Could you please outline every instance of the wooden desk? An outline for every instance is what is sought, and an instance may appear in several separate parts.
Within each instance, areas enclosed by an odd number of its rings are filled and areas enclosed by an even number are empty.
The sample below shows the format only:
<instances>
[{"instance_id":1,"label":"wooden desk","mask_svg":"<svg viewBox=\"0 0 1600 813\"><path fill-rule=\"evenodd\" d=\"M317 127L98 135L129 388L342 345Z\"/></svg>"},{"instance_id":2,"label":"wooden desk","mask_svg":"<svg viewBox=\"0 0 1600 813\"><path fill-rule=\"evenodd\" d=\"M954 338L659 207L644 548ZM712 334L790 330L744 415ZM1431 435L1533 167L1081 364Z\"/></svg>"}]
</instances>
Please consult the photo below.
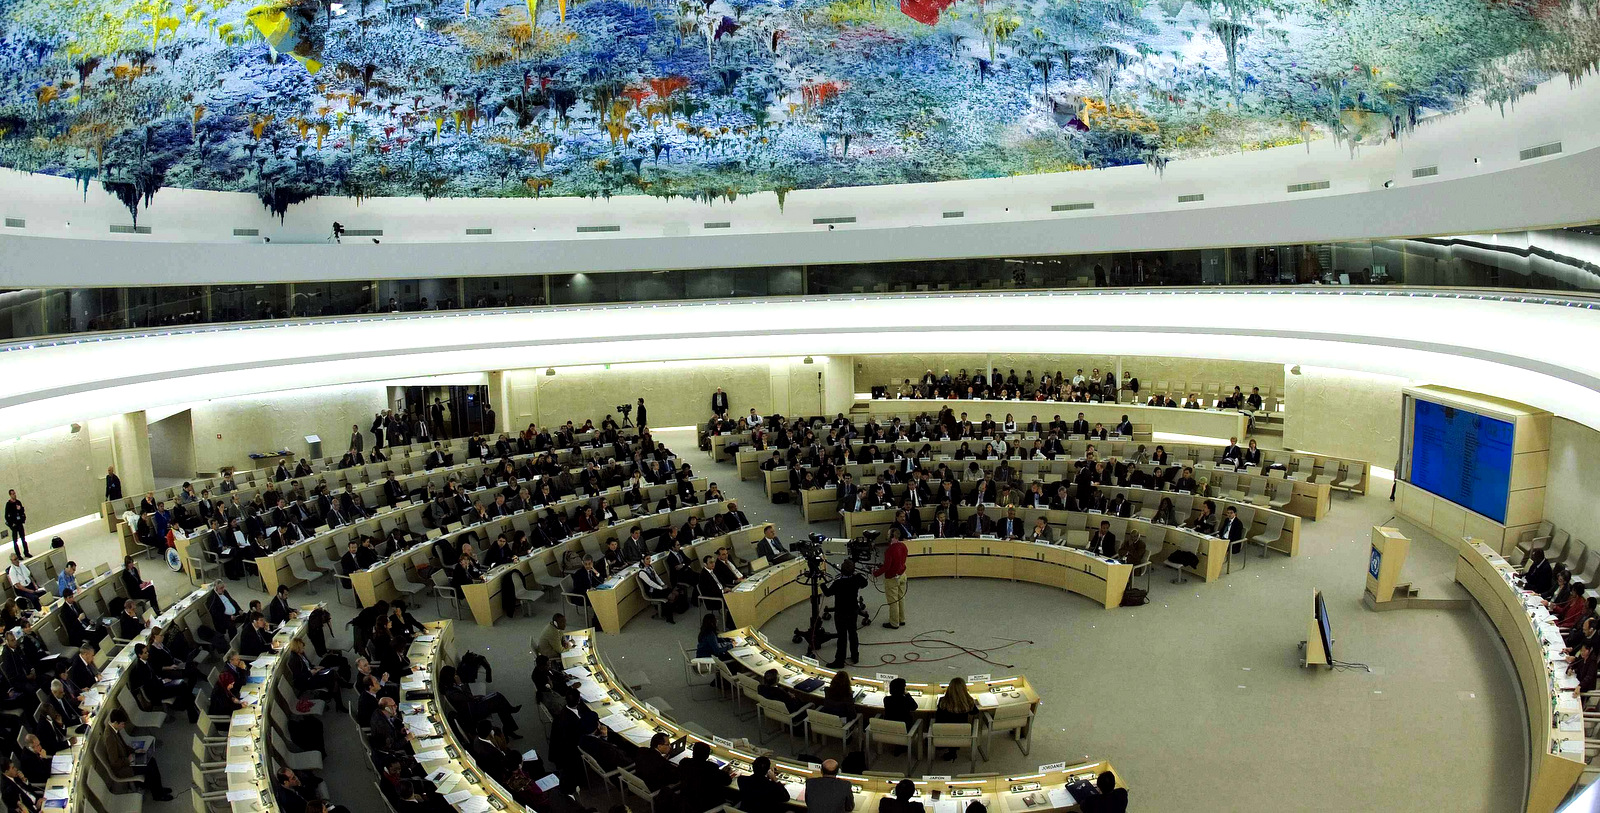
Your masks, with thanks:
<instances>
[{"instance_id":1,"label":"wooden desk","mask_svg":"<svg viewBox=\"0 0 1600 813\"><path fill-rule=\"evenodd\" d=\"M468 743L459 741L443 714L448 706L443 697L438 678L441 669L455 662L453 628L449 619L428 623L426 632L418 637L407 652L414 671L402 678L399 710L407 727L418 738L413 746L415 757L428 775L432 776L441 771L445 774L436 784L441 795L464 792L487 800L502 810L520 811L524 809L503 786L476 765Z\"/></svg>"},{"instance_id":2,"label":"wooden desk","mask_svg":"<svg viewBox=\"0 0 1600 813\"><path fill-rule=\"evenodd\" d=\"M586 594L597 626L603 631L615 634L620 631L626 623L649 606L637 577L641 567L651 566L666 584L671 584L665 565L666 553L653 554L648 563L630 566L611 576L601 588L588 590ZM738 554L742 545L747 550L753 549L771 523L764 523L747 527L735 532L704 539L684 547L685 552L694 563L725 545Z\"/></svg>"},{"instance_id":3,"label":"wooden desk","mask_svg":"<svg viewBox=\"0 0 1600 813\"><path fill-rule=\"evenodd\" d=\"M815 489L805 489L800 491L800 500L802 511L807 523L826 520L837 520L840 515L837 509L837 491L835 486Z\"/></svg>"},{"instance_id":4,"label":"wooden desk","mask_svg":"<svg viewBox=\"0 0 1600 813\"><path fill-rule=\"evenodd\" d=\"M1529 777L1524 810L1528 813L1550 813L1557 808L1585 768L1585 748L1582 713L1576 678L1569 675L1558 631L1537 597L1528 597L1512 582L1514 570L1501 556L1479 540L1460 546L1455 578L1478 602L1506 645L1521 685L1529 731ZM1547 657L1546 641L1556 641Z\"/></svg>"},{"instance_id":5,"label":"wooden desk","mask_svg":"<svg viewBox=\"0 0 1600 813\"><path fill-rule=\"evenodd\" d=\"M795 656L774 645L758 630L744 627L721 634L735 644L729 653L744 671L759 677L770 669L778 671L780 684L800 694L801 698L819 705L823 702L827 683L837 671L824 667L814 658ZM1040 695L1024 676L968 680L968 689L982 710L991 712L1000 706L1026 703L1032 708L1038 706ZM882 712L890 679L851 674L852 686L862 695L856 705L859 712L873 717ZM949 681L935 683L907 683L907 692L917 699L918 716L932 716L939 698L948 687ZM795 684L810 678L820 679L825 684L812 692L799 692Z\"/></svg>"},{"instance_id":6,"label":"wooden desk","mask_svg":"<svg viewBox=\"0 0 1600 813\"><path fill-rule=\"evenodd\" d=\"M278 767L278 758L268 739L285 731L290 712L280 691L280 682L288 680L288 659L282 656L290 641L296 638L304 639L310 627L307 621L311 612L323 605L312 604L300 606L298 616L284 623L275 634L273 640L274 653L257 657L250 664L250 675L240 690L240 697L247 707L234 713L229 720L226 754L227 787L233 813L251 813L280 810L272 791L273 775Z\"/></svg>"},{"instance_id":7,"label":"wooden desk","mask_svg":"<svg viewBox=\"0 0 1600 813\"><path fill-rule=\"evenodd\" d=\"M1069 547L992 539L910 539L907 578L954 577L993 578L1036 583L1079 593L1109 609L1119 605L1134 568ZM751 576L728 594L728 608L736 625L758 629L779 613L810 598L809 588L795 581L805 570L804 560L797 558Z\"/></svg>"},{"instance_id":8,"label":"wooden desk","mask_svg":"<svg viewBox=\"0 0 1600 813\"><path fill-rule=\"evenodd\" d=\"M618 680L598 649L598 638L589 629L568 632L569 645L563 654L562 665L575 680L584 702L609 728L634 744L644 746L656 732L665 732L671 739L685 738L690 742L708 742L714 758L732 766L736 777L750 772L751 763L760 755L769 756L780 780L790 788L791 808L804 808L804 780L820 775L817 767L772 754L741 739L714 736L708 741L636 698L623 682ZM935 790L965 804L978 800L997 813L1026 813L1049 810L1071 811L1080 809L1063 787L1072 780L1094 781L1100 772L1111 771L1124 787L1124 778L1105 760L1040 766L1047 769L1011 776L981 774L965 779L958 777L947 780L914 778L919 793L930 794ZM890 795L902 776L840 774L856 788L854 808L858 811L876 811L880 800ZM989 683L998 692L1012 691L1003 680ZM1031 688L1018 679L1023 688L1015 692L1025 698L1031 697ZM930 691L944 684L915 684Z\"/></svg>"},{"instance_id":9,"label":"wooden desk","mask_svg":"<svg viewBox=\"0 0 1600 813\"><path fill-rule=\"evenodd\" d=\"M755 479L761 475L760 464L770 458L775 449L758 450L751 448L742 448L735 454L735 464L741 481ZM781 460L782 453L778 452Z\"/></svg>"},{"instance_id":10,"label":"wooden desk","mask_svg":"<svg viewBox=\"0 0 1600 813\"><path fill-rule=\"evenodd\" d=\"M725 462L730 458L726 446L731 443L739 443L740 451L744 451L743 447L750 443L751 439L750 432L745 432L726 433L719 435L708 435L710 443L710 452L715 462Z\"/></svg>"},{"instance_id":11,"label":"wooden desk","mask_svg":"<svg viewBox=\"0 0 1600 813\"><path fill-rule=\"evenodd\" d=\"M765 491L770 502L775 502L774 495L781 493L787 494L791 492L791 488L788 475L790 470L787 466L761 472Z\"/></svg>"},{"instance_id":12,"label":"wooden desk","mask_svg":"<svg viewBox=\"0 0 1600 813\"><path fill-rule=\"evenodd\" d=\"M1136 505L1134 518L1111 517L1097 513L1027 508L1019 508L1017 514L1030 531L1036 518L1044 517L1060 540L1062 532L1082 532L1081 536L1069 535L1065 541L1070 547L1086 547L1088 533L1097 530L1101 519L1109 521L1120 543L1127 527L1133 527L1148 539L1157 527L1148 521L1162 497L1173 498L1177 518L1184 523L1194 518L1206 498L1195 495L1130 487L1107 486L1101 490L1109 495L1119 493ZM1284 523L1282 536L1269 547L1290 556L1298 555L1302 527L1300 517L1251 504L1220 498L1209 498L1216 503L1219 515L1226 507L1233 506L1247 529L1246 538L1263 532L1269 519L1275 515L1282 515ZM844 512L842 535L853 539L866 530L886 531L893 522L897 510L888 508L867 511ZM952 519L963 527L976 513L976 506L960 505ZM994 505L985 505L987 516L997 521L1005 516L1006 508ZM924 507L921 514L924 527L932 520L932 509ZM896 486L897 496L903 494L904 486Z\"/></svg>"}]
</instances>

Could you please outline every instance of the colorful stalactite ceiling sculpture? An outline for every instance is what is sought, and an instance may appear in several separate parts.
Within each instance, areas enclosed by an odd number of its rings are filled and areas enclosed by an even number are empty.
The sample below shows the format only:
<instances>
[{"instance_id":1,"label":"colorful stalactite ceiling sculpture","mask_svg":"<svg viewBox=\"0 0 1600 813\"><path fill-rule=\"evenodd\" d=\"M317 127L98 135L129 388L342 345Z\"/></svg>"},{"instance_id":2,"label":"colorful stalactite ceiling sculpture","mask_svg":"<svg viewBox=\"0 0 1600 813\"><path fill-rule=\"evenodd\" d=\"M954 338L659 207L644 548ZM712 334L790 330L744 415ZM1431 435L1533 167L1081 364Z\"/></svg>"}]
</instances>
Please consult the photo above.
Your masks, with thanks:
<instances>
[{"instance_id":1,"label":"colorful stalactite ceiling sculpture","mask_svg":"<svg viewBox=\"0 0 1600 813\"><path fill-rule=\"evenodd\" d=\"M99 182L136 210L164 186L256 193L275 212L315 195L531 196L644 194L718 201L754 192L1008 176L1166 161L1330 138L1356 146L1401 137L1421 118L1476 103L1505 104L1553 75L1582 79L1600 59L1600 0L798 0L33 0L0 0L0 166Z\"/></svg>"}]
</instances>

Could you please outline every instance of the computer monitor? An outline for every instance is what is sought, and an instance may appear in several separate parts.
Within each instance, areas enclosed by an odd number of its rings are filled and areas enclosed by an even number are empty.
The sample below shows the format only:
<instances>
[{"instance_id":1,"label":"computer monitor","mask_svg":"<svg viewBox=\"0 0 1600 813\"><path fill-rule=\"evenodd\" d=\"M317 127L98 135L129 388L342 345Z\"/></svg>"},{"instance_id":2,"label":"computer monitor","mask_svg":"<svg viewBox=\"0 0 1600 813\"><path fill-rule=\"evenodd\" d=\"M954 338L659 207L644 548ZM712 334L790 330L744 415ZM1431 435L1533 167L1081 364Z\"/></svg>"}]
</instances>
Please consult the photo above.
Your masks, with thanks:
<instances>
[{"instance_id":1,"label":"computer monitor","mask_svg":"<svg viewBox=\"0 0 1600 813\"><path fill-rule=\"evenodd\" d=\"M1331 649L1331 624L1324 600L1323 594L1318 590L1315 597L1315 609L1321 641L1325 656L1331 664L1333 660Z\"/></svg>"}]
</instances>

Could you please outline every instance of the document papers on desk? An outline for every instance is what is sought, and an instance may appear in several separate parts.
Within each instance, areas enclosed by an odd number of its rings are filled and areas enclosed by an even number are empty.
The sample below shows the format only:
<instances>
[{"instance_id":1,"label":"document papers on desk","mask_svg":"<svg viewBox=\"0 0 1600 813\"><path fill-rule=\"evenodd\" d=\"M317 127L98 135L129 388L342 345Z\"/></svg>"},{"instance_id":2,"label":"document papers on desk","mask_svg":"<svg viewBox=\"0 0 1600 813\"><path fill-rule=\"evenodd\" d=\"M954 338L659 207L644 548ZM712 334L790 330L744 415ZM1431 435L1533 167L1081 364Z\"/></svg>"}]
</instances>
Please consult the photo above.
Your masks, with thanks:
<instances>
[{"instance_id":1,"label":"document papers on desk","mask_svg":"<svg viewBox=\"0 0 1600 813\"><path fill-rule=\"evenodd\" d=\"M600 723L604 725L611 731L620 734L638 726L638 722L627 715L622 713L615 713L599 720Z\"/></svg>"},{"instance_id":2,"label":"document papers on desk","mask_svg":"<svg viewBox=\"0 0 1600 813\"><path fill-rule=\"evenodd\" d=\"M1051 807L1058 809L1068 808L1076 805L1077 803L1075 799L1069 791L1064 787L1050 789L1047 794Z\"/></svg>"},{"instance_id":3,"label":"document papers on desk","mask_svg":"<svg viewBox=\"0 0 1600 813\"><path fill-rule=\"evenodd\" d=\"M240 802L253 801L259 799L259 792L254 789L229 790L226 795L226 800L230 802Z\"/></svg>"},{"instance_id":4,"label":"document papers on desk","mask_svg":"<svg viewBox=\"0 0 1600 813\"><path fill-rule=\"evenodd\" d=\"M54 775L68 775L72 774L74 763L73 757L70 753L53 755L51 762L51 773Z\"/></svg>"},{"instance_id":5,"label":"document papers on desk","mask_svg":"<svg viewBox=\"0 0 1600 813\"><path fill-rule=\"evenodd\" d=\"M932 813L962 813L965 807L961 800L950 798L944 798L937 801L931 801ZM925 806L929 803L925 802Z\"/></svg>"},{"instance_id":6,"label":"document papers on desk","mask_svg":"<svg viewBox=\"0 0 1600 813\"><path fill-rule=\"evenodd\" d=\"M578 690L583 701L588 702L599 702L607 698L607 692L596 682L592 680L585 679L578 682Z\"/></svg>"},{"instance_id":7,"label":"document papers on desk","mask_svg":"<svg viewBox=\"0 0 1600 813\"><path fill-rule=\"evenodd\" d=\"M408 730L420 737L432 737L435 733L435 729L431 720L425 715L405 715L404 722Z\"/></svg>"}]
</instances>

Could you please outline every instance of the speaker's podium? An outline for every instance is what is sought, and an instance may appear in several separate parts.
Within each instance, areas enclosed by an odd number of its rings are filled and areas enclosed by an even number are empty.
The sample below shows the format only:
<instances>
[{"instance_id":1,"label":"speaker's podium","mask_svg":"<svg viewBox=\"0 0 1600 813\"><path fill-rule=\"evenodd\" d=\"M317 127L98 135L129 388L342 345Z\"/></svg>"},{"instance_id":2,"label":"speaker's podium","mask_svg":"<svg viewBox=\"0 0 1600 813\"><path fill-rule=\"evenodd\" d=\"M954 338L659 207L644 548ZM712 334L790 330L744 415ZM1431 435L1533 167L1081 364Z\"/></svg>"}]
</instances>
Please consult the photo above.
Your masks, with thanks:
<instances>
[{"instance_id":1,"label":"speaker's podium","mask_svg":"<svg viewBox=\"0 0 1600 813\"><path fill-rule=\"evenodd\" d=\"M1365 590L1363 601L1371 609L1380 611L1408 607L1408 599L1416 597L1416 589L1400 580L1403 567L1411 542L1397 528L1382 526L1373 526L1371 534L1371 544Z\"/></svg>"}]
</instances>

